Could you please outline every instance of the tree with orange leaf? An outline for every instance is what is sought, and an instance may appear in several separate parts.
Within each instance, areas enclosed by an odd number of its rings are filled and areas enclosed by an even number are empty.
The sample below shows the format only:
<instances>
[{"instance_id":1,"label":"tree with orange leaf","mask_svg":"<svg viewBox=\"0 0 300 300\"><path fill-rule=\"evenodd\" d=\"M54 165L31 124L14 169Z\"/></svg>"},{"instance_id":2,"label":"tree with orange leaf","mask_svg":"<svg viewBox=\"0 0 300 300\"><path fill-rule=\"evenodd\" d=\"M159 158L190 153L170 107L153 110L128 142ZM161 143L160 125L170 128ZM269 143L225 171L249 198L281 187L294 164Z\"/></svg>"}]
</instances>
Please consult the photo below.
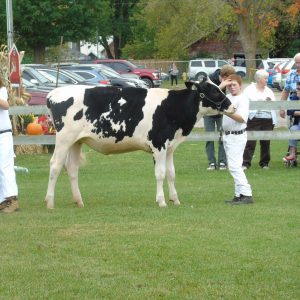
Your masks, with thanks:
<instances>
[{"instance_id":1,"label":"tree with orange leaf","mask_svg":"<svg viewBox=\"0 0 300 300\"><path fill-rule=\"evenodd\" d=\"M226 0L224 1L232 7L233 11L237 18L237 22L239 29L239 39L242 45L247 62L247 73L250 78L253 75L256 68L255 60L257 52L258 42L262 39L267 39L274 33L274 29L278 26L278 22L275 16L273 11L274 7L278 4L278 1L270 0Z\"/></svg>"}]
</instances>

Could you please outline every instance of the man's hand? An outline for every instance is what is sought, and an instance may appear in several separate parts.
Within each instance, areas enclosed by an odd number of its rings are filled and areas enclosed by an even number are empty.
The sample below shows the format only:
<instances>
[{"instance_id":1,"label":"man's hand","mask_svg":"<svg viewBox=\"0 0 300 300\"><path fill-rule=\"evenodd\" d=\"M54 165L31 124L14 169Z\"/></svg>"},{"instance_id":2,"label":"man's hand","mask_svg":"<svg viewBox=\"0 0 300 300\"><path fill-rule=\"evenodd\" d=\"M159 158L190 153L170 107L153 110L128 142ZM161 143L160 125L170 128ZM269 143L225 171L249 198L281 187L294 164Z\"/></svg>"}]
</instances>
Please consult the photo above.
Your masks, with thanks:
<instances>
[{"instance_id":1,"label":"man's hand","mask_svg":"<svg viewBox=\"0 0 300 300\"><path fill-rule=\"evenodd\" d=\"M285 118L286 113L285 110L281 109L279 113L281 118Z\"/></svg>"},{"instance_id":2,"label":"man's hand","mask_svg":"<svg viewBox=\"0 0 300 300\"><path fill-rule=\"evenodd\" d=\"M222 81L221 82L219 86L220 89L222 90L228 86L230 85L232 80L230 79L226 79Z\"/></svg>"}]
</instances>

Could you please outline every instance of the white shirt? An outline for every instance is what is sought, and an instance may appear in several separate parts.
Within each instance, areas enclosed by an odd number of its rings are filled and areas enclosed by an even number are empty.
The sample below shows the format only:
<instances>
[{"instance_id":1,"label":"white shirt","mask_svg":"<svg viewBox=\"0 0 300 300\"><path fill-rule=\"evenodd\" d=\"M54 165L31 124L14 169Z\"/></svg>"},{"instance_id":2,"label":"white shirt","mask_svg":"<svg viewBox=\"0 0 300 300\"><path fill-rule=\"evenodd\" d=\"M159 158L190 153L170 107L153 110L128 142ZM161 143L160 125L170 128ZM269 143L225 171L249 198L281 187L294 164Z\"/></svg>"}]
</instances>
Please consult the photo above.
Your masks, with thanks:
<instances>
[{"instance_id":1,"label":"white shirt","mask_svg":"<svg viewBox=\"0 0 300 300\"><path fill-rule=\"evenodd\" d=\"M9 116L9 114L8 110L5 110L0 108L0 131L10 129L12 128ZM1 87L0 90L0 99L4 101L8 101L8 97L7 90L5 87Z\"/></svg>"},{"instance_id":2,"label":"white shirt","mask_svg":"<svg viewBox=\"0 0 300 300\"><path fill-rule=\"evenodd\" d=\"M257 89L255 83L251 83L248 87L245 88L244 92L249 101L275 101L275 96L273 92L270 88L266 86L263 91ZM275 124L277 123L277 119L275 111L265 110L261 111L254 110L250 110L249 113L249 118L250 120L254 118L254 117L265 118L272 118L272 123ZM272 99L270 100L266 100L267 98Z\"/></svg>"},{"instance_id":3,"label":"white shirt","mask_svg":"<svg viewBox=\"0 0 300 300\"><path fill-rule=\"evenodd\" d=\"M238 131L246 128L246 123L248 118L249 110L249 99L244 95L246 94L242 93L240 95L234 96L230 94L225 95L227 96L227 97L232 103L236 108L236 112L235 113L239 115L243 118L244 122L245 123L241 123L236 121L225 115L223 117L222 129L225 131Z\"/></svg>"}]
</instances>

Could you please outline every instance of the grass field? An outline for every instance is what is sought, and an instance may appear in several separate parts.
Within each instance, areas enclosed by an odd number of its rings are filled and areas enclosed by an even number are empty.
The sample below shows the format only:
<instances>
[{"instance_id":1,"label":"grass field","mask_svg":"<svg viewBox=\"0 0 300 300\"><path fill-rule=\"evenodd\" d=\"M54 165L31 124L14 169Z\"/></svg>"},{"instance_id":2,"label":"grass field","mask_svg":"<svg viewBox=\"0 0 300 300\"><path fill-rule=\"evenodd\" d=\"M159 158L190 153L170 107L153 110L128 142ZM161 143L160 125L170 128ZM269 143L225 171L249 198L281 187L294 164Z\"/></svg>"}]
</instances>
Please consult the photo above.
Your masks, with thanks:
<instances>
[{"instance_id":1,"label":"grass field","mask_svg":"<svg viewBox=\"0 0 300 300\"><path fill-rule=\"evenodd\" d=\"M254 192L255 204L246 206L232 206L224 204L224 200L233 197L233 180L227 171L206 172L207 163L204 151L204 143L183 143L175 153L175 164L177 176L177 189L182 205L177 208L170 204L166 209L160 209L155 202L156 185L153 173L153 162L151 156L142 152L110 156L104 156L85 148L87 163L80 169L80 185L86 208L79 209L72 203L69 184L64 171L59 178L56 191L55 209L48 212L43 201L46 192L50 155L19 155L15 165L29 167L30 173L17 173L21 211L11 215L0 214L1 234L0 241L2 252L0 279L0 299L300 299L299 279L300 275L300 223L299 176L300 168L285 168L281 161L287 147L287 141L272 142L272 160L270 170L263 170L258 167L256 154L252 168L246 171Z\"/></svg>"}]
</instances>

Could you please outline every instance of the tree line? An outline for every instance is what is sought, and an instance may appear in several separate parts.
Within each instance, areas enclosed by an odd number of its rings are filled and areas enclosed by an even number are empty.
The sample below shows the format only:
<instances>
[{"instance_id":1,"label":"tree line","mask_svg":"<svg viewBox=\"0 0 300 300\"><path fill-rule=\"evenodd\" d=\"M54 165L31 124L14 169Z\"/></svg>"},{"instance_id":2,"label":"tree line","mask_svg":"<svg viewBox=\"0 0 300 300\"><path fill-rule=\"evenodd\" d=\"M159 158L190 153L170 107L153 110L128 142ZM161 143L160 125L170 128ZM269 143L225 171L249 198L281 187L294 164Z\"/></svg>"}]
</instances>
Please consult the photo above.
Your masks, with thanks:
<instances>
[{"instance_id":1,"label":"tree line","mask_svg":"<svg viewBox=\"0 0 300 300\"><path fill-rule=\"evenodd\" d=\"M300 44L300 20L299 16L300 6L300 0L204 0L198 1L190 0L63 0L13 0L14 40L20 50L24 50L33 56L32 61L38 63L45 62L45 49L59 45L62 35L65 42L70 41L74 42L85 41L93 43L100 42L110 58L124 58L143 59L147 58L180 59L189 59L187 45L198 39L209 36L217 32L218 38L229 43L232 35L237 33L247 59L254 58L258 48L275 57L289 57L298 51ZM6 44L6 14L5 1L0 2L0 44ZM114 53L107 42L109 37L113 37Z\"/></svg>"}]
</instances>

